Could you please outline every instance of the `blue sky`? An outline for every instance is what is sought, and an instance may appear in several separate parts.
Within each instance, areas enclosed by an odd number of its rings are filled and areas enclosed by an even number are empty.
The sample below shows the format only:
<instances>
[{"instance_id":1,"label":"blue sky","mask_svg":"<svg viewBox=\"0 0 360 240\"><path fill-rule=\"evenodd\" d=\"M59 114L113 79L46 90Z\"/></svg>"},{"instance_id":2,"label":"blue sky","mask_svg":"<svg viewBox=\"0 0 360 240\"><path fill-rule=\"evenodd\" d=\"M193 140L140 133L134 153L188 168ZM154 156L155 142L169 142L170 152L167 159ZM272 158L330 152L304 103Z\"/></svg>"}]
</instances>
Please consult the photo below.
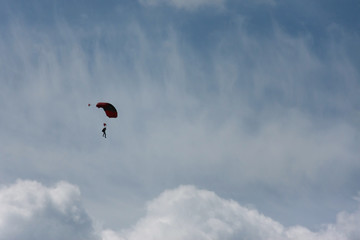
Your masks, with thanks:
<instances>
[{"instance_id":1,"label":"blue sky","mask_svg":"<svg viewBox=\"0 0 360 240\"><path fill-rule=\"evenodd\" d=\"M2 1L0 11L0 82L1 135L0 140L0 209L7 209L0 212L0 239L18 239L61 238L66 231L67 239L167 239L357 239L360 234L356 227L360 222L359 206L360 174L359 150L360 96L359 70L360 66L360 3L350 0L346 1L224 0L199 0L77 1L71 4L64 1ZM107 119L103 112L93 106L100 101L112 102L119 111L118 119ZM100 137L103 122L108 123L108 139ZM13 228L14 218L20 223Z\"/></svg>"}]
</instances>

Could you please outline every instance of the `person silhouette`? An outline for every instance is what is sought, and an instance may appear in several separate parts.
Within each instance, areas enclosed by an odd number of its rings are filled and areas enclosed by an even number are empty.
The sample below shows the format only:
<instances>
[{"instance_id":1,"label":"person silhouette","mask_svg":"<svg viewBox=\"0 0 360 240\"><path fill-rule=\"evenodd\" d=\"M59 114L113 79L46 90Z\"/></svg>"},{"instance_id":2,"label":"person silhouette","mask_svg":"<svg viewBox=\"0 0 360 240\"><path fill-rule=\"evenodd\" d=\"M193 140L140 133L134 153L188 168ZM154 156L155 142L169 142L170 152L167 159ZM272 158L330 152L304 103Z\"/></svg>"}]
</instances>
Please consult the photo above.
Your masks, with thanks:
<instances>
[{"instance_id":1,"label":"person silhouette","mask_svg":"<svg viewBox=\"0 0 360 240\"><path fill-rule=\"evenodd\" d=\"M105 126L102 130L103 134L103 137L107 138L106 137L106 128Z\"/></svg>"}]
</instances>

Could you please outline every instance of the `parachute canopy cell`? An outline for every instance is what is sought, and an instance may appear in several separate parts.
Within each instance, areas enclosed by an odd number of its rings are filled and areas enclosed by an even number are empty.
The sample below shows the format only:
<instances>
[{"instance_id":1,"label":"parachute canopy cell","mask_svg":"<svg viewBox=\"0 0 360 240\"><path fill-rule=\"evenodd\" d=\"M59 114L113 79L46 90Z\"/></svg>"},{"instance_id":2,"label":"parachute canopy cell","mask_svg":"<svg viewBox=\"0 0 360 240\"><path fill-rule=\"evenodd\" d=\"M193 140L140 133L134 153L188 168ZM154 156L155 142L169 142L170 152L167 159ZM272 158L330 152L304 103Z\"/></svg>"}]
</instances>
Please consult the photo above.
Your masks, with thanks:
<instances>
[{"instance_id":1,"label":"parachute canopy cell","mask_svg":"<svg viewBox=\"0 0 360 240\"><path fill-rule=\"evenodd\" d=\"M104 102L100 102L96 104L96 107L100 108L104 108L103 109L108 117L111 118L117 118L117 111L113 105L109 103Z\"/></svg>"}]
</instances>

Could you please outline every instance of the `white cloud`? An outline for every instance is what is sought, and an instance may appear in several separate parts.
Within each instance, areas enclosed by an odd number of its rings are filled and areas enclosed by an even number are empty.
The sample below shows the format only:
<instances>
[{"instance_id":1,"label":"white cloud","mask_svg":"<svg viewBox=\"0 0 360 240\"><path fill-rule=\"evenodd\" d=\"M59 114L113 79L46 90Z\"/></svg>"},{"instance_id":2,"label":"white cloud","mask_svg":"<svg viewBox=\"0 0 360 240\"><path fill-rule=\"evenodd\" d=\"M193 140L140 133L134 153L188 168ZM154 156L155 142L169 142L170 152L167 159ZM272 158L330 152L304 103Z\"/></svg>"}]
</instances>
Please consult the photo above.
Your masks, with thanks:
<instances>
[{"instance_id":1,"label":"white cloud","mask_svg":"<svg viewBox=\"0 0 360 240\"><path fill-rule=\"evenodd\" d=\"M160 196L149 203L147 207L147 215L142 219L132 228L126 231L119 233L109 230L103 232L103 240L113 240L128 239L126 240L155 239L159 240L166 239L184 239L191 240L212 239L233 240L238 239L259 240L263 239L284 240L351 240L359 239L360 235L360 231L358 227L360 223L360 213L359 209L351 214L343 212L338 215L336 224L325 225L318 232L314 232L302 226L286 227L270 218L265 216L256 210L241 206L235 201L222 199L214 193L206 190L200 190L192 186L180 186L179 188L163 192Z\"/></svg>"},{"instance_id":2,"label":"white cloud","mask_svg":"<svg viewBox=\"0 0 360 240\"><path fill-rule=\"evenodd\" d=\"M193 240L212 239L233 240L237 239L260 240L264 239L281 240L355 240L360 238L360 207L352 213L342 212L338 214L336 223L324 225L317 231L311 231L303 226L285 227L280 223L262 214L257 210L242 206L233 200L227 200L218 196L213 192L199 189L193 186L181 186L175 189L165 191L147 205L147 214L132 227L127 229L122 229L118 232L111 229L94 231L93 222L82 207L80 191L77 187L65 182L59 182L53 187L46 187L39 182L18 180L14 185L4 186L0 189L0 239L12 240L19 239L25 240L52 239L89 240L93 239L110 240L127 240L154 239Z\"/></svg>"},{"instance_id":3,"label":"white cloud","mask_svg":"<svg viewBox=\"0 0 360 240\"><path fill-rule=\"evenodd\" d=\"M145 30L147 26L133 23L118 32L103 28L98 35L93 32L83 35L65 24L58 26L57 36L22 25L14 29L1 40L1 49L4 53L1 62L5 70L0 73L3 80L0 105L3 112L0 122L3 127L0 151L5 156L0 160L2 167L0 177L7 181L20 176L33 179L45 178L55 182L66 174L67 180L87 188L86 200L94 203L93 213L102 213L107 224L117 217L112 208L94 196L103 195L129 203L118 206L129 209L122 217L129 225L139 216L133 213L146 200L163 189L186 183L198 185L217 191L232 192L231 196L238 200L245 196L251 196L253 202L264 210L269 212L265 204L281 206L285 213L296 209L266 198L274 192L279 193L281 200L289 202L292 196L305 197L296 200L299 207L293 217L298 222L303 210L315 203L308 200L319 197L318 188L326 193L324 204L318 207L326 210L341 189L348 189L345 194L351 194L356 187L348 184L359 165L357 158L359 150L355 146L359 136L353 127L340 122L316 122L316 117L302 113L302 105L319 105L318 110L341 103L355 103L358 97L349 99L342 94L326 91L319 79L323 76L339 75L339 79L357 80L358 70L351 65L345 56L334 61L319 59L309 47L311 40L305 37L292 37L279 30L271 39L251 36L239 25L239 32L226 31L209 55L213 62L208 69L201 62L209 63L195 52L190 54L191 47L177 30L166 31L166 37L157 42ZM105 145L100 136L101 118L86 106L88 102L104 99L114 100L122 115L110 127L108 140ZM269 187L270 191L256 195L246 186L255 182ZM91 39L95 42L106 42L110 45L93 44L94 52L81 45ZM350 206L337 202L335 212ZM357 83L345 89L348 94L350 89L359 89ZM344 54L339 44L334 44L334 49ZM118 42L126 43L124 49L118 50ZM200 7L200 1L193 1L194 6ZM327 217L319 214L318 222ZM260 104L260 111L252 110Z\"/></svg>"},{"instance_id":4,"label":"white cloud","mask_svg":"<svg viewBox=\"0 0 360 240\"><path fill-rule=\"evenodd\" d=\"M139 0L142 4L146 5L150 5L150 6L162 4L167 4L174 7L189 10L194 10L200 7L205 6L211 6L216 7L222 9L224 6L226 0Z\"/></svg>"},{"instance_id":5,"label":"white cloud","mask_svg":"<svg viewBox=\"0 0 360 240\"><path fill-rule=\"evenodd\" d=\"M59 182L53 188L48 188L37 182L33 181L26 181L18 180L15 184L1 188L0 193L0 239L13 240L19 240L17 239L28 240L49 239L88 240L95 239L95 235L93 229L91 220L82 207L80 199L80 193L78 188L66 182Z\"/></svg>"},{"instance_id":6,"label":"white cloud","mask_svg":"<svg viewBox=\"0 0 360 240\"><path fill-rule=\"evenodd\" d=\"M181 9L190 10L195 10L201 7L210 6L215 7L219 9L223 9L225 8L225 4L227 0L139 0L140 3L144 5L150 6L154 6L162 4L167 4L167 5ZM276 4L275 0L253 0L250 2L257 4L263 4L274 5Z\"/></svg>"}]
</instances>

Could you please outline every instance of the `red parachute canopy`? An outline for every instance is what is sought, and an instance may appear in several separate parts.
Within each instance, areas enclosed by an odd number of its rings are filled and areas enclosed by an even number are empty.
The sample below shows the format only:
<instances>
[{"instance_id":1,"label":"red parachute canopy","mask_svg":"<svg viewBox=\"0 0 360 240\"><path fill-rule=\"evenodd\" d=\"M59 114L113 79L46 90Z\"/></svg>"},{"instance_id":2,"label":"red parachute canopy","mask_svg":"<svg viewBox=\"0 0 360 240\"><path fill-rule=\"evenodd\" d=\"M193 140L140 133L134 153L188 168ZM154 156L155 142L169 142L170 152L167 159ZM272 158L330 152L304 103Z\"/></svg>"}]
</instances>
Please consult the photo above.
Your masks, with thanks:
<instances>
[{"instance_id":1,"label":"red parachute canopy","mask_svg":"<svg viewBox=\"0 0 360 240\"><path fill-rule=\"evenodd\" d=\"M117 111L113 105L109 103L104 102L100 102L96 104L96 107L100 108L104 108L103 109L108 117L111 118L117 118Z\"/></svg>"}]
</instances>

